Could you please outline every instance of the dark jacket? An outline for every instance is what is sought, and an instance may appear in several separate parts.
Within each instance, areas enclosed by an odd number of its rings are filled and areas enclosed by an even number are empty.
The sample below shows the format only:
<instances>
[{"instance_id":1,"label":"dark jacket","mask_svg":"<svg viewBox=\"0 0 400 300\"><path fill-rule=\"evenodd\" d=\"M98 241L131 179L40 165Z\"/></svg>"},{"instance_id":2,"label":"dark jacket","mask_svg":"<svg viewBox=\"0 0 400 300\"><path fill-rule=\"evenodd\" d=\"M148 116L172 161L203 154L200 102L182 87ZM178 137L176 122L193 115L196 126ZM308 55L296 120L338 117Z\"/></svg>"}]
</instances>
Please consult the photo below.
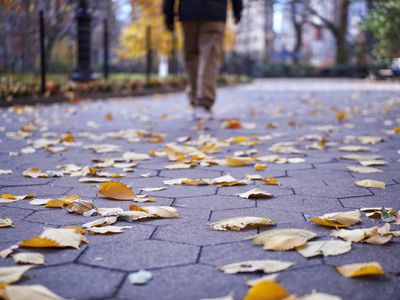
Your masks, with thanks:
<instances>
[{"instance_id":1,"label":"dark jacket","mask_svg":"<svg viewBox=\"0 0 400 300\"><path fill-rule=\"evenodd\" d=\"M227 0L180 0L178 13L180 21L225 21L227 14ZM165 20L168 27L169 27L173 24L174 16L174 7L176 0L163 0L163 11L165 15ZM243 5L242 0L229 0L232 1L234 17L236 22L240 21Z\"/></svg>"}]
</instances>

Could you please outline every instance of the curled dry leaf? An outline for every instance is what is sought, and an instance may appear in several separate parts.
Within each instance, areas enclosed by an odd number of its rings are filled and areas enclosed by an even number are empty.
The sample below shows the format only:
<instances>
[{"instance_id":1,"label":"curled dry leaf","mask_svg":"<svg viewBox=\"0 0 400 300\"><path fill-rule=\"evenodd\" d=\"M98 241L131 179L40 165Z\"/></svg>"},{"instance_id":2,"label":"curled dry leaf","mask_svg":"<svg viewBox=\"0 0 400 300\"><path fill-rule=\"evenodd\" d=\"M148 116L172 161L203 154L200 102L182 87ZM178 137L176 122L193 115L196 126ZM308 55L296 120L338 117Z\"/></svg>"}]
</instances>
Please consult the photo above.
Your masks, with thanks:
<instances>
[{"instance_id":1,"label":"curled dry leaf","mask_svg":"<svg viewBox=\"0 0 400 300\"><path fill-rule=\"evenodd\" d=\"M356 180L355 185L363 187L374 188L386 188L386 184L384 182L375 180L366 179L364 180L357 181Z\"/></svg>"},{"instance_id":2,"label":"curled dry leaf","mask_svg":"<svg viewBox=\"0 0 400 300\"><path fill-rule=\"evenodd\" d=\"M318 217L314 217L308 220L310 221L323 226L332 227L346 227L357 224L361 221L361 215L359 210L353 210L355 211L341 212L329 213Z\"/></svg>"},{"instance_id":3,"label":"curled dry leaf","mask_svg":"<svg viewBox=\"0 0 400 300\"><path fill-rule=\"evenodd\" d=\"M28 194L20 196L15 196L11 194L2 194L0 200L0 204L5 203L9 203L18 201L26 199L34 198L35 196L35 194L31 193L32 194Z\"/></svg>"},{"instance_id":4,"label":"curled dry leaf","mask_svg":"<svg viewBox=\"0 0 400 300\"><path fill-rule=\"evenodd\" d=\"M130 211L124 211L118 215L121 216L119 217L125 218L131 221L147 218L176 218L180 217L178 212L175 208L168 206L153 206L139 207L135 205L131 205L130 207Z\"/></svg>"},{"instance_id":5,"label":"curled dry leaf","mask_svg":"<svg viewBox=\"0 0 400 300\"><path fill-rule=\"evenodd\" d=\"M4 259L8 257L11 254L17 249L20 247L17 245L13 245L9 247L0 251L0 257Z\"/></svg>"},{"instance_id":6,"label":"curled dry leaf","mask_svg":"<svg viewBox=\"0 0 400 300\"><path fill-rule=\"evenodd\" d=\"M27 264L38 265L42 265L45 263L45 259L43 254L37 253L26 252L22 253L18 253L12 256L15 263Z\"/></svg>"},{"instance_id":7,"label":"curled dry leaf","mask_svg":"<svg viewBox=\"0 0 400 300\"><path fill-rule=\"evenodd\" d=\"M302 246L296 249L301 255L307 258L322 255L325 257L328 256L334 256L346 253L351 251L351 242L346 241L334 240L329 240L325 241L314 241L308 242Z\"/></svg>"},{"instance_id":8,"label":"curled dry leaf","mask_svg":"<svg viewBox=\"0 0 400 300\"><path fill-rule=\"evenodd\" d=\"M359 161L359 163L363 166L383 166L387 164L386 161L382 160L362 160L364 161Z\"/></svg>"},{"instance_id":9,"label":"curled dry leaf","mask_svg":"<svg viewBox=\"0 0 400 300\"><path fill-rule=\"evenodd\" d=\"M208 184L216 185L221 186L233 186L247 184L249 183L248 180L238 180L229 174L214 178L210 180L204 179L204 181Z\"/></svg>"},{"instance_id":10,"label":"curled dry leaf","mask_svg":"<svg viewBox=\"0 0 400 300\"><path fill-rule=\"evenodd\" d=\"M78 249L82 240L82 234L77 233L75 229L61 228L45 228L40 236L30 238L30 239L19 242L19 247L36 248L61 248L70 247Z\"/></svg>"},{"instance_id":11,"label":"curled dry leaf","mask_svg":"<svg viewBox=\"0 0 400 300\"><path fill-rule=\"evenodd\" d=\"M267 167L267 165L265 164L255 164L253 168L255 171L264 171Z\"/></svg>"},{"instance_id":12,"label":"curled dry leaf","mask_svg":"<svg viewBox=\"0 0 400 300\"><path fill-rule=\"evenodd\" d=\"M219 267L219 270L223 271L226 274L233 274L247 272L252 272L261 271L265 273L273 273L281 271L289 268L295 264L290 262L275 260L248 260L250 261L245 261L229 264Z\"/></svg>"},{"instance_id":13,"label":"curled dry leaf","mask_svg":"<svg viewBox=\"0 0 400 300\"><path fill-rule=\"evenodd\" d=\"M390 224L386 224L381 227L362 228L353 230L348 230L344 229L334 230L331 234L331 236L340 238L346 241L355 242L365 242L371 244L380 245L384 244L388 242L392 239L393 235L390 229Z\"/></svg>"},{"instance_id":14,"label":"curled dry leaf","mask_svg":"<svg viewBox=\"0 0 400 300\"><path fill-rule=\"evenodd\" d=\"M192 168L193 166L192 164L182 163L176 163L174 164L167 165L163 168L170 170L187 169Z\"/></svg>"},{"instance_id":15,"label":"curled dry leaf","mask_svg":"<svg viewBox=\"0 0 400 300\"><path fill-rule=\"evenodd\" d=\"M263 183L267 185L280 185L279 180L273 177L269 177L264 179L263 178Z\"/></svg>"},{"instance_id":16,"label":"curled dry leaf","mask_svg":"<svg viewBox=\"0 0 400 300\"><path fill-rule=\"evenodd\" d=\"M241 157L229 156L225 158L225 162L230 166L237 167L245 166L249 164L250 162L254 161L254 159L250 157Z\"/></svg>"},{"instance_id":17,"label":"curled dry leaf","mask_svg":"<svg viewBox=\"0 0 400 300\"><path fill-rule=\"evenodd\" d=\"M347 169L352 172L365 174L372 173L379 173L383 172L383 171L377 168L364 166L350 165L346 167L348 168Z\"/></svg>"},{"instance_id":18,"label":"curled dry leaf","mask_svg":"<svg viewBox=\"0 0 400 300\"><path fill-rule=\"evenodd\" d=\"M152 187L148 188L141 188L141 191L148 192L154 192L161 191L166 189L166 187Z\"/></svg>"},{"instance_id":19,"label":"curled dry leaf","mask_svg":"<svg viewBox=\"0 0 400 300\"><path fill-rule=\"evenodd\" d=\"M315 237L316 233L309 231L301 229L293 228L288 228L286 229L276 229L268 230L262 233L256 235L249 238L257 245L263 245L265 249L270 250L277 250L277 251L294 249L295 248L305 244L309 240Z\"/></svg>"},{"instance_id":20,"label":"curled dry leaf","mask_svg":"<svg viewBox=\"0 0 400 300\"><path fill-rule=\"evenodd\" d=\"M131 226L103 226L101 227L91 227L87 229L88 233L93 234L107 234L122 233L124 229L128 229L133 227Z\"/></svg>"},{"instance_id":21,"label":"curled dry leaf","mask_svg":"<svg viewBox=\"0 0 400 300\"><path fill-rule=\"evenodd\" d=\"M335 267L341 275L348 278L353 277L358 277L372 275L378 275L385 274L384 270L378 262L369 262L365 263L361 263L349 264Z\"/></svg>"},{"instance_id":22,"label":"curled dry leaf","mask_svg":"<svg viewBox=\"0 0 400 300\"><path fill-rule=\"evenodd\" d=\"M273 195L258 188L255 188L251 190L244 193L238 193L237 196L247 199L259 199L272 198L273 196Z\"/></svg>"},{"instance_id":23,"label":"curled dry leaf","mask_svg":"<svg viewBox=\"0 0 400 300\"><path fill-rule=\"evenodd\" d=\"M115 200L120 200L131 201L136 196L134 192L131 188L120 182L106 182L99 186L98 193L110 199Z\"/></svg>"},{"instance_id":24,"label":"curled dry leaf","mask_svg":"<svg viewBox=\"0 0 400 300\"><path fill-rule=\"evenodd\" d=\"M344 155L340 157L340 158L348 160L364 161L370 161L377 160L381 158L379 155L375 155L359 154L351 154L347 155Z\"/></svg>"},{"instance_id":25,"label":"curled dry leaf","mask_svg":"<svg viewBox=\"0 0 400 300\"><path fill-rule=\"evenodd\" d=\"M376 150L370 147L364 146L350 145L346 145L348 146L342 146L338 148L340 151L347 152L363 152L374 151Z\"/></svg>"},{"instance_id":26,"label":"curled dry leaf","mask_svg":"<svg viewBox=\"0 0 400 300\"><path fill-rule=\"evenodd\" d=\"M0 267L0 285L4 284L5 285L10 284L16 282L22 277L24 273L33 267L34 266L17 266L15 267Z\"/></svg>"},{"instance_id":27,"label":"curled dry leaf","mask_svg":"<svg viewBox=\"0 0 400 300\"><path fill-rule=\"evenodd\" d=\"M14 224L13 223L11 218L3 218L5 219L0 219L0 228L10 227Z\"/></svg>"},{"instance_id":28,"label":"curled dry leaf","mask_svg":"<svg viewBox=\"0 0 400 300\"><path fill-rule=\"evenodd\" d=\"M122 157L124 160L131 161L138 161L149 160L151 156L145 153L127 152L125 152Z\"/></svg>"},{"instance_id":29,"label":"curled dry leaf","mask_svg":"<svg viewBox=\"0 0 400 300\"><path fill-rule=\"evenodd\" d=\"M0 169L0 175L8 175L13 174L13 171L8 169Z\"/></svg>"},{"instance_id":30,"label":"curled dry leaf","mask_svg":"<svg viewBox=\"0 0 400 300\"><path fill-rule=\"evenodd\" d=\"M42 285L7 285L4 289L4 293L7 300L23 300L27 299L42 300L62 300L65 299L55 294Z\"/></svg>"},{"instance_id":31,"label":"curled dry leaf","mask_svg":"<svg viewBox=\"0 0 400 300\"><path fill-rule=\"evenodd\" d=\"M68 210L70 213L74 213L80 215L82 215L89 211L94 209L94 205L92 201L78 200L74 201L73 201L71 205L68 209Z\"/></svg>"},{"instance_id":32,"label":"curled dry leaf","mask_svg":"<svg viewBox=\"0 0 400 300\"><path fill-rule=\"evenodd\" d=\"M79 179L79 182L84 183L104 183L109 181L109 178L99 177L83 177Z\"/></svg>"},{"instance_id":33,"label":"curled dry leaf","mask_svg":"<svg viewBox=\"0 0 400 300\"><path fill-rule=\"evenodd\" d=\"M257 217L253 217L247 216L249 217L238 217L230 218L222 220L209 224L215 230L225 231L226 230L239 231L244 228L252 226L275 225L276 223L275 221L265 218Z\"/></svg>"},{"instance_id":34,"label":"curled dry leaf","mask_svg":"<svg viewBox=\"0 0 400 300\"><path fill-rule=\"evenodd\" d=\"M280 284L276 282L272 281L260 281L260 282L251 287L243 299L244 300L283 300L289 296L289 295L285 288Z\"/></svg>"},{"instance_id":35,"label":"curled dry leaf","mask_svg":"<svg viewBox=\"0 0 400 300\"><path fill-rule=\"evenodd\" d=\"M23 176L33 178L48 178L49 176L47 172L45 172L38 168L34 167L28 169L22 172Z\"/></svg>"},{"instance_id":36,"label":"curled dry leaf","mask_svg":"<svg viewBox=\"0 0 400 300\"><path fill-rule=\"evenodd\" d=\"M124 210L122 208L118 207L114 207L110 208L97 208L96 210L98 215L103 217L114 216L118 216L119 214L124 212Z\"/></svg>"},{"instance_id":37,"label":"curled dry leaf","mask_svg":"<svg viewBox=\"0 0 400 300\"><path fill-rule=\"evenodd\" d=\"M83 228L100 227L114 224L117 220L117 217L115 216L109 216L111 217L107 217L99 219L83 224L82 227ZM122 209L121 210L122 212Z\"/></svg>"}]
</instances>

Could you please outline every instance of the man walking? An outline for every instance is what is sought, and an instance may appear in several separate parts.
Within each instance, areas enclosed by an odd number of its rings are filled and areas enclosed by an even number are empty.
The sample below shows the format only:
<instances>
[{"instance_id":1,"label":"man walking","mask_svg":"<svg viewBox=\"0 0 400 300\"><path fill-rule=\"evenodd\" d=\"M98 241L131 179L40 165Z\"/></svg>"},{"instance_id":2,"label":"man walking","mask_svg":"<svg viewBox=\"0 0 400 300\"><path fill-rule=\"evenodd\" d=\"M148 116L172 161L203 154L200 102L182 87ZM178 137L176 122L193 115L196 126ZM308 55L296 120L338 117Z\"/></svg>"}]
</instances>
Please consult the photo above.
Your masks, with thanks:
<instances>
[{"instance_id":1,"label":"man walking","mask_svg":"<svg viewBox=\"0 0 400 300\"><path fill-rule=\"evenodd\" d=\"M215 101L216 93L216 87L219 70L220 61L222 56L225 24L227 13L227 0L177 0L179 3L178 13L179 19L182 23L184 36L184 57L188 79L188 93L191 104L194 109L194 115L196 119L210 119L212 116L212 108ZM175 0L164 0L163 4L166 26L170 31L174 31ZM231 0L233 7L233 12L236 23L240 21L243 5L242 0Z\"/></svg>"}]
</instances>

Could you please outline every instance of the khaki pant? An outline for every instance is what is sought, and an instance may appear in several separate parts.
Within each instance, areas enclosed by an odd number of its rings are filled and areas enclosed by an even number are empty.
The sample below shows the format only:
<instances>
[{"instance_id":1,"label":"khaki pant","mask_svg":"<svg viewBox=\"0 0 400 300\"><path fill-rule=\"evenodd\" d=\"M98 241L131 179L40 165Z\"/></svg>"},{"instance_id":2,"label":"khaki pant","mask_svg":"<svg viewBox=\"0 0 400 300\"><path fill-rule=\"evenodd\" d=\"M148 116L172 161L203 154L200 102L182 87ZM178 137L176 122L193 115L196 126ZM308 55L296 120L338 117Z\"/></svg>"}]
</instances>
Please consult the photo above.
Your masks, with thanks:
<instances>
[{"instance_id":1,"label":"khaki pant","mask_svg":"<svg viewBox=\"0 0 400 300\"><path fill-rule=\"evenodd\" d=\"M183 22L184 42L184 56L188 80L188 92L192 107L201 106L207 109L211 109L215 101L216 95L216 87L220 63L222 57L225 22Z\"/></svg>"}]
</instances>

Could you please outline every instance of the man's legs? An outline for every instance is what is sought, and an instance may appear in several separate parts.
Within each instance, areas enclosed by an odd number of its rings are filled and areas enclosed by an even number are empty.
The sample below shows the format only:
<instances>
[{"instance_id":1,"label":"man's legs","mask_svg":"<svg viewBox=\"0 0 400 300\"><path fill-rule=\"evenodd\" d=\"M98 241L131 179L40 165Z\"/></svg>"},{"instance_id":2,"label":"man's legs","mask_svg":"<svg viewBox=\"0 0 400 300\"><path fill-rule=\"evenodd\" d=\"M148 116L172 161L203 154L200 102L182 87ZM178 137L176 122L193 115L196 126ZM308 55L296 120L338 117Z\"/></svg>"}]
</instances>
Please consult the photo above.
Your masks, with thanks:
<instances>
[{"instance_id":1,"label":"man's legs","mask_svg":"<svg viewBox=\"0 0 400 300\"><path fill-rule=\"evenodd\" d=\"M196 106L200 106L210 110L215 102L216 94L216 87L220 64L222 56L225 24L224 22L200 22L199 37L199 56L197 80Z\"/></svg>"},{"instance_id":2,"label":"man's legs","mask_svg":"<svg viewBox=\"0 0 400 300\"><path fill-rule=\"evenodd\" d=\"M184 36L184 54L185 66L188 77L188 95L192 106L196 106L197 82L198 67L199 55L199 48L198 44L199 38L199 22L183 22L182 24Z\"/></svg>"}]
</instances>

